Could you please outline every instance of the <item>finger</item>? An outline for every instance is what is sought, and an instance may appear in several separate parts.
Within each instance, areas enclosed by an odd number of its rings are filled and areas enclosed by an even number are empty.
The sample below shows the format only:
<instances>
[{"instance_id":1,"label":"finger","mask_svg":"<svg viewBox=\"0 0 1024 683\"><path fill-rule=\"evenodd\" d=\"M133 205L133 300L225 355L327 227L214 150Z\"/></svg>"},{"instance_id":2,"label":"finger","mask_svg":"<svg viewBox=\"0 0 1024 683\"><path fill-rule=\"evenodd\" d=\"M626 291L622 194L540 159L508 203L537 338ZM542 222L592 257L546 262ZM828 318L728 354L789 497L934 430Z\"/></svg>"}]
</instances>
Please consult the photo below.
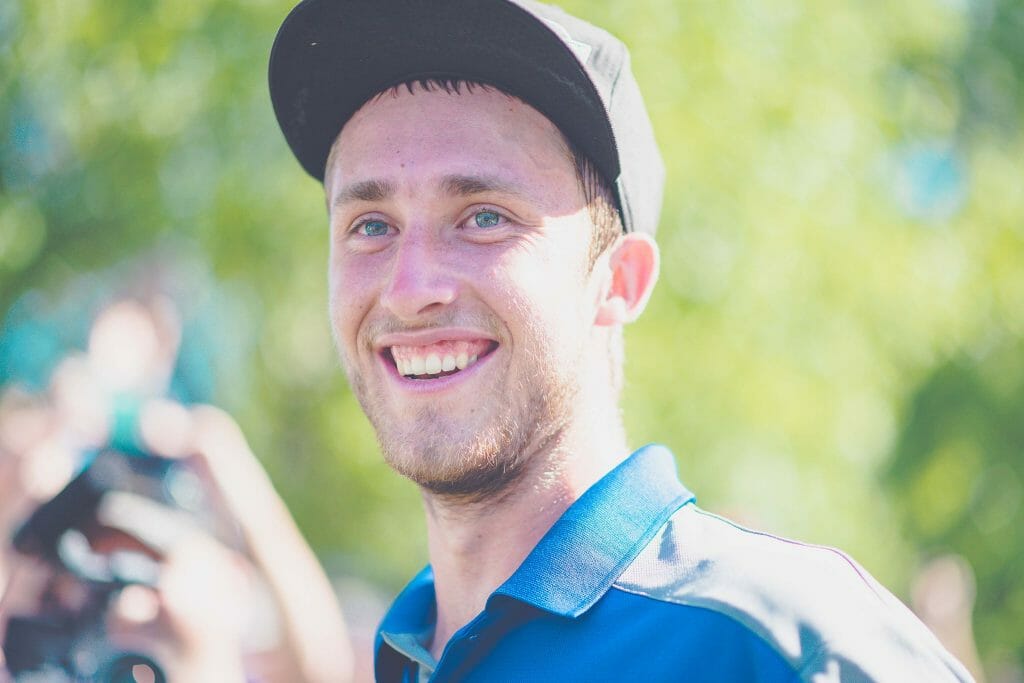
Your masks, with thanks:
<instances>
[{"instance_id":1,"label":"finger","mask_svg":"<svg viewBox=\"0 0 1024 683\"><path fill-rule=\"evenodd\" d=\"M237 422L226 412L213 406L201 405L193 408L192 413L194 428L194 448L201 456L210 461L211 467L220 469L237 468L240 464L253 457L251 450Z\"/></svg>"},{"instance_id":2,"label":"finger","mask_svg":"<svg viewBox=\"0 0 1024 683\"><path fill-rule=\"evenodd\" d=\"M39 502L49 499L59 491L73 478L79 453L69 446L68 442L58 434L51 434L38 443L27 453L22 462L20 483L23 490L32 501Z\"/></svg>"},{"instance_id":3,"label":"finger","mask_svg":"<svg viewBox=\"0 0 1024 683\"><path fill-rule=\"evenodd\" d=\"M242 617L247 612L246 605L250 589L250 578L242 568L248 565L242 558L207 535L196 534L178 544L165 561L160 579L159 588L168 616L182 634L188 633L208 639L221 639L238 644L243 628Z\"/></svg>"},{"instance_id":4,"label":"finger","mask_svg":"<svg viewBox=\"0 0 1024 683\"><path fill-rule=\"evenodd\" d=\"M110 396L93 372L85 356L81 354L73 354L62 360L51 376L50 393L57 416L64 431L73 442L83 447L99 447L109 439L111 407Z\"/></svg>"},{"instance_id":5,"label":"finger","mask_svg":"<svg viewBox=\"0 0 1024 683\"><path fill-rule=\"evenodd\" d=\"M111 491L106 493L96 509L96 520L103 526L125 532L159 554L165 556L171 553L174 547L193 535L202 532L195 517L185 512L164 505L144 496L125 492Z\"/></svg>"},{"instance_id":6,"label":"finger","mask_svg":"<svg viewBox=\"0 0 1024 683\"><path fill-rule=\"evenodd\" d=\"M238 569L238 564L232 554L207 537L197 535L178 544L163 563L158 584L155 588L136 585L125 587L113 602L107 620L107 628L113 642L122 647L155 654L168 663L181 659L205 659L215 653L233 653L236 658L241 650L241 634L249 582Z\"/></svg>"},{"instance_id":7,"label":"finger","mask_svg":"<svg viewBox=\"0 0 1024 683\"><path fill-rule=\"evenodd\" d=\"M138 629L154 622L159 618L161 607L159 597L155 589L139 585L131 585L124 588L120 593L111 608L111 629L118 632Z\"/></svg>"},{"instance_id":8,"label":"finger","mask_svg":"<svg viewBox=\"0 0 1024 683\"><path fill-rule=\"evenodd\" d=\"M139 411L138 434L146 448L152 453L166 457L180 458L191 455L194 449L194 431L192 415L189 410L179 403L165 399L152 399L145 402Z\"/></svg>"},{"instance_id":9,"label":"finger","mask_svg":"<svg viewBox=\"0 0 1024 683\"><path fill-rule=\"evenodd\" d=\"M41 399L16 388L7 388L0 396L0 538L5 541L11 525L23 515L30 495L27 490L26 473L40 446L54 431L53 412Z\"/></svg>"},{"instance_id":10,"label":"finger","mask_svg":"<svg viewBox=\"0 0 1024 683\"><path fill-rule=\"evenodd\" d=\"M241 521L267 513L261 506L273 489L269 478L252 452L239 426L225 411L209 406L199 406L192 410L194 429L194 448L198 467L209 480L231 516Z\"/></svg>"},{"instance_id":11,"label":"finger","mask_svg":"<svg viewBox=\"0 0 1024 683\"><path fill-rule=\"evenodd\" d=\"M17 387L11 387L4 390L0 397L0 459L6 459L3 454L14 456L25 453L48 432L52 429L53 412L40 397L32 395Z\"/></svg>"}]
</instances>

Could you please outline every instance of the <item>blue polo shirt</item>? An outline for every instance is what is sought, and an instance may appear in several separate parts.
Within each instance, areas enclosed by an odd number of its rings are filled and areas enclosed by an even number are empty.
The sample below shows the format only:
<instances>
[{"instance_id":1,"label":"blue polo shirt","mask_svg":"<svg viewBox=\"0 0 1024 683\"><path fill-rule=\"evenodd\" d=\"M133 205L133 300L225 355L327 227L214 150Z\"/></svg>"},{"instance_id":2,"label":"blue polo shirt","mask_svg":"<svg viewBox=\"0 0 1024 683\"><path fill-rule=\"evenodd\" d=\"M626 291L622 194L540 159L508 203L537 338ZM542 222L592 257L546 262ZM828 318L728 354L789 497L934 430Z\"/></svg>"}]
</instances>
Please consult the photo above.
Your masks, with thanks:
<instances>
[{"instance_id":1,"label":"blue polo shirt","mask_svg":"<svg viewBox=\"0 0 1024 683\"><path fill-rule=\"evenodd\" d=\"M752 681L970 681L970 676L914 615L852 560L835 549L799 543L746 529L696 507L694 496L677 480L674 459L667 449L654 445L642 448L600 480L563 514L510 578L490 596L483 611L451 638L438 662L428 652L436 615L432 570L428 566L400 593L380 626L376 640L375 665L377 682L458 681Z\"/></svg>"}]
</instances>

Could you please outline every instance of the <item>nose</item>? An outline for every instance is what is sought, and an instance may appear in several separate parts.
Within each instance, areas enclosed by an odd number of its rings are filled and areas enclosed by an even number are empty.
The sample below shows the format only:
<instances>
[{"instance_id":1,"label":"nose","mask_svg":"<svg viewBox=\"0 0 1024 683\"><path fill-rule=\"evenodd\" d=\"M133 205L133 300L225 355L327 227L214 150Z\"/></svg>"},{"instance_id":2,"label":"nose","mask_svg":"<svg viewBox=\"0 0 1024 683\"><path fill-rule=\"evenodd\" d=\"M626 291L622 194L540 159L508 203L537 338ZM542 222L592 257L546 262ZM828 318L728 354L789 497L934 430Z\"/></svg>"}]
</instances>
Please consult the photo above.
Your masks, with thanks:
<instances>
[{"instance_id":1,"label":"nose","mask_svg":"<svg viewBox=\"0 0 1024 683\"><path fill-rule=\"evenodd\" d=\"M396 250L391 265L390 276L381 295L381 305L401 320L410 321L454 302L458 294L455 276L446 265L445 246L440 241L427 236L405 237Z\"/></svg>"}]
</instances>

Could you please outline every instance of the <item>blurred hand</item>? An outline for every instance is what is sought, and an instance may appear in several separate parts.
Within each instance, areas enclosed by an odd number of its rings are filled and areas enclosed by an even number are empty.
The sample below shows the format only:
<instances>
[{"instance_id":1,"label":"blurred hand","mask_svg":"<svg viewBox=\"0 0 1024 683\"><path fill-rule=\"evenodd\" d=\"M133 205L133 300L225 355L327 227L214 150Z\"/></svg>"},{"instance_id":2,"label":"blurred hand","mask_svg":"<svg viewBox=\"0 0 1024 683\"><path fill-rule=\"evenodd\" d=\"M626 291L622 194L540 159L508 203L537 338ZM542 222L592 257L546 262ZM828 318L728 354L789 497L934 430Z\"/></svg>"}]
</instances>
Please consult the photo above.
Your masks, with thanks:
<instances>
[{"instance_id":1,"label":"blurred hand","mask_svg":"<svg viewBox=\"0 0 1024 683\"><path fill-rule=\"evenodd\" d=\"M344 619L329 581L268 477L249 447L237 423L223 410L201 405L190 412L192 441L189 449L198 459L198 465L212 489L218 492L228 516L237 521L247 544L248 557L271 593L282 623L279 646L270 658L263 658L263 676L267 680L343 683L351 680L353 673L353 652Z\"/></svg>"},{"instance_id":2,"label":"blurred hand","mask_svg":"<svg viewBox=\"0 0 1024 683\"><path fill-rule=\"evenodd\" d=\"M160 562L160 578L154 589L135 585L122 591L109 615L110 638L120 647L152 656L166 670L171 681L244 680L246 671L268 681L347 681L351 675L351 652L344 622L328 581L233 419L221 410L206 406L189 409L169 401L154 398L141 405L137 436L150 452L167 457L188 457L223 516L241 532L242 547L230 549L160 505L108 493L99 514L113 505L137 506L101 521L141 542ZM6 443L0 463L0 533L10 539L13 527L32 507L51 496L70 479L71 467L52 468L47 485L33 487L25 473L54 456L42 447L69 426L68 413L77 402L69 400L59 412L50 405L33 404L34 413L19 412L17 438L0 439L0 446ZM51 569L29 558L16 557L5 542L0 561L0 634L9 615L30 614L55 581ZM260 618L251 608L259 594L270 600L278 616L274 642L261 644L262 652L247 651L246 624ZM18 576L6 581L12 559L19 564ZM22 428L31 422L36 428Z\"/></svg>"},{"instance_id":3,"label":"blurred hand","mask_svg":"<svg viewBox=\"0 0 1024 683\"><path fill-rule=\"evenodd\" d=\"M17 556L9 558L7 583L0 592L0 643L2 643L6 633L6 625L9 617L36 613L39 609L43 598L54 579L54 572L47 564L34 558ZM2 649L0 649L0 683L4 683L11 678L7 669Z\"/></svg>"},{"instance_id":4,"label":"blurred hand","mask_svg":"<svg viewBox=\"0 0 1024 683\"><path fill-rule=\"evenodd\" d=\"M71 455L66 448L53 407L38 397L34 397L16 389L6 389L0 395L0 596L3 592L11 570L12 550L7 542L19 522L39 503L54 494L67 483L71 475Z\"/></svg>"},{"instance_id":5,"label":"blurred hand","mask_svg":"<svg viewBox=\"0 0 1024 683\"><path fill-rule=\"evenodd\" d=\"M242 642L245 618L248 614L246 597L250 583L250 578L240 559L208 537L196 535L176 544L170 553L163 558L159 583L155 589L132 585L121 592L108 615L107 629L111 641L124 650L149 654L163 666L170 681L245 681Z\"/></svg>"}]
</instances>

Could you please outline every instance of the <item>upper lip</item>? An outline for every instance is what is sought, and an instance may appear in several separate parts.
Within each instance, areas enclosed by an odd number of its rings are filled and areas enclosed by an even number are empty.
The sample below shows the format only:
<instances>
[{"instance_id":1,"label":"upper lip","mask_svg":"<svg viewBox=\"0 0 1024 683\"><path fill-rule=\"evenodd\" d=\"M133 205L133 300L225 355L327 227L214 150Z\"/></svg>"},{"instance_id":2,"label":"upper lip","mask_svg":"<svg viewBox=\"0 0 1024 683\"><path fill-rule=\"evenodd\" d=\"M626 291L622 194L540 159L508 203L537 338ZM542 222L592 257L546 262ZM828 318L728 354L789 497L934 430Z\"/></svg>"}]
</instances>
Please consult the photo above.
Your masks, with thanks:
<instances>
[{"instance_id":1,"label":"upper lip","mask_svg":"<svg viewBox=\"0 0 1024 683\"><path fill-rule=\"evenodd\" d=\"M396 346L426 346L444 341L469 341L483 339L490 341L498 341L491 335L483 331L464 328L432 328L408 332L394 333L383 335L375 340L374 346L378 349L384 349Z\"/></svg>"}]
</instances>

